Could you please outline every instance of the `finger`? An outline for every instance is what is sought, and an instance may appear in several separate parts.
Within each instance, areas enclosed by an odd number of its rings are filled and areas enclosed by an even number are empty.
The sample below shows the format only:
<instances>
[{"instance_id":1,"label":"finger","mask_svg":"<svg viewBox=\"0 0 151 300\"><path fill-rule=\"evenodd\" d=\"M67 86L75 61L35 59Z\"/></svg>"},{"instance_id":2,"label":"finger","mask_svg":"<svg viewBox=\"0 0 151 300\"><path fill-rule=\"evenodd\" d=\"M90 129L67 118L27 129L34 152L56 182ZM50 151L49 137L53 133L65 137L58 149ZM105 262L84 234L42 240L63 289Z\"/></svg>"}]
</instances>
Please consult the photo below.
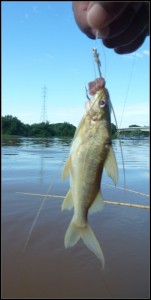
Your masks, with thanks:
<instances>
[{"instance_id":1,"label":"finger","mask_svg":"<svg viewBox=\"0 0 151 300\"><path fill-rule=\"evenodd\" d=\"M118 36L125 31L126 31L127 28L130 27L130 26L136 15L136 9L133 8L133 5L129 5L110 25L109 28L109 33L107 37L108 38L112 38ZM139 7L140 10L142 4Z\"/></svg>"},{"instance_id":2,"label":"finger","mask_svg":"<svg viewBox=\"0 0 151 300\"><path fill-rule=\"evenodd\" d=\"M103 1L99 2L91 1L89 4L88 8L87 17L87 21L91 28L102 30L100 29L102 29L108 25L129 5L129 2L108 2Z\"/></svg>"},{"instance_id":3,"label":"finger","mask_svg":"<svg viewBox=\"0 0 151 300\"><path fill-rule=\"evenodd\" d=\"M93 32L92 28L88 25L87 18L87 9L90 2L88 1L73 1L72 3L72 7L75 19L76 22L81 31L85 33L89 38L95 39L95 32Z\"/></svg>"},{"instance_id":4,"label":"finger","mask_svg":"<svg viewBox=\"0 0 151 300\"><path fill-rule=\"evenodd\" d=\"M124 46L131 43L131 42L136 40L143 31L145 35L146 21L146 10L142 8L138 13L130 24L128 28L123 32L117 36L116 36L112 38L107 38L103 40L104 45L109 48L115 48Z\"/></svg>"},{"instance_id":5,"label":"finger","mask_svg":"<svg viewBox=\"0 0 151 300\"><path fill-rule=\"evenodd\" d=\"M77 24L83 33L84 32L89 37L95 39L96 35L96 29L102 30L101 31L101 35L106 36L108 33L108 28L104 28L105 25L109 23L118 15L125 9L125 7L129 5L129 2L115 2L111 3L111 2L88 1L73 1L72 6L75 19L77 23Z\"/></svg>"},{"instance_id":6,"label":"finger","mask_svg":"<svg viewBox=\"0 0 151 300\"><path fill-rule=\"evenodd\" d=\"M143 32L136 40L131 43L121 47L118 47L114 48L114 51L119 54L126 54L131 53L137 50L143 43L146 37L146 32Z\"/></svg>"}]
</instances>

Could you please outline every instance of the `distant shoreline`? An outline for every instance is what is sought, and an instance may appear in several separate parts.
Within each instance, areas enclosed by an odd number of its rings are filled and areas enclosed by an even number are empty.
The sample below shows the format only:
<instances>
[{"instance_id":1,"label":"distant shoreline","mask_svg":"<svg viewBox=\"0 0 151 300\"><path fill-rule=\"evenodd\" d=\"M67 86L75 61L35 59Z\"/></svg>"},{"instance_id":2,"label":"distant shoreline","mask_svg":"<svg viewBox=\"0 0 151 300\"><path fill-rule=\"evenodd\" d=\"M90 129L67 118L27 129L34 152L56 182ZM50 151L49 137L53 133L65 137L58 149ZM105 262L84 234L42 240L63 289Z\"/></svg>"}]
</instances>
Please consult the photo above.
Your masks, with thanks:
<instances>
[{"instance_id":1,"label":"distant shoreline","mask_svg":"<svg viewBox=\"0 0 151 300\"><path fill-rule=\"evenodd\" d=\"M36 123L31 125L27 124L25 124L16 117L13 117L12 115L2 116L2 137L4 138L8 138L12 137L17 138L24 138L22 137L29 138L73 138L76 130L76 127L68 122L51 124L47 121L48 122ZM149 132L147 131L141 131L141 127L137 125L130 125L127 131L124 128L119 134L119 131L117 127L112 122L111 125L111 129L112 139L118 139L116 138L125 139L138 139L142 138L149 137Z\"/></svg>"},{"instance_id":2,"label":"distant shoreline","mask_svg":"<svg viewBox=\"0 0 151 300\"><path fill-rule=\"evenodd\" d=\"M52 139L56 138L63 139L73 139L73 137L67 136L52 136L48 137L40 136L27 136L11 135L4 135L6 134L2 135L2 139L14 139L12 138L17 139L22 138L29 139L27 138L34 139ZM119 137L114 135L113 137L112 135L112 140L118 139L123 140L149 140L150 137L148 136L141 136L143 135L137 136L133 136L129 137L131 136Z\"/></svg>"},{"instance_id":3,"label":"distant shoreline","mask_svg":"<svg viewBox=\"0 0 151 300\"><path fill-rule=\"evenodd\" d=\"M71 139L73 138L69 136L52 136L48 137L40 136L27 136L13 135L8 135L2 134L2 139L7 138L25 138L29 139L27 138L37 139L41 138L42 139L48 139L59 138L63 138L66 139L64 138Z\"/></svg>"}]
</instances>

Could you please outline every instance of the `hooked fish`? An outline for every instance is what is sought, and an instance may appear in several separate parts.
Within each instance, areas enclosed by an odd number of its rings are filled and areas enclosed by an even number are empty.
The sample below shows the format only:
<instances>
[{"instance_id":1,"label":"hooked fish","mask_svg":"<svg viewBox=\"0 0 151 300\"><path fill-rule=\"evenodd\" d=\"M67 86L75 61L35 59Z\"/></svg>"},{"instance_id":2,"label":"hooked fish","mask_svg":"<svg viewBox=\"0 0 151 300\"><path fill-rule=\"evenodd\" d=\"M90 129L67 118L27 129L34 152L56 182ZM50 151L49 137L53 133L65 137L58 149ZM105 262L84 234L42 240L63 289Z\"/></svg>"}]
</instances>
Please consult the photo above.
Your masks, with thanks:
<instances>
[{"instance_id":1,"label":"hooked fish","mask_svg":"<svg viewBox=\"0 0 151 300\"><path fill-rule=\"evenodd\" d=\"M70 176L70 188L62 204L62 210L74 208L74 214L65 235L64 243L66 248L74 246L81 237L85 244L98 258L101 262L104 268L105 260L102 250L96 237L88 223L88 213L94 213L102 210L103 206L103 197L100 188L103 170L105 168L107 175L111 177L116 185L118 178L118 169L116 159L112 148L111 133L111 124L110 115L111 107L109 93L105 86L104 88L97 90L91 99L86 102L86 112L81 121L75 133L69 156L65 164L62 174L62 179L64 179L68 176Z\"/></svg>"}]
</instances>

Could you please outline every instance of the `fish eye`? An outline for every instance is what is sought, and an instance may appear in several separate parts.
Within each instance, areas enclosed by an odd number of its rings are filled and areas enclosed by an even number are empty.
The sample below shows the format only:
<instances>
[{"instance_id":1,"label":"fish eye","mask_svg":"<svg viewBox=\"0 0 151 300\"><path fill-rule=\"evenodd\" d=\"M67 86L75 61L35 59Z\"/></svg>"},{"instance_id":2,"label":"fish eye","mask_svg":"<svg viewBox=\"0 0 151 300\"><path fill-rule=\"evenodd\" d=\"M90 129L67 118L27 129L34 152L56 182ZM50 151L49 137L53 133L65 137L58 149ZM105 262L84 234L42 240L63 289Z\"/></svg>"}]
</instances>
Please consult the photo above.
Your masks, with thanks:
<instances>
[{"instance_id":1,"label":"fish eye","mask_svg":"<svg viewBox=\"0 0 151 300\"><path fill-rule=\"evenodd\" d=\"M99 105L102 109L105 105L106 103L106 101L102 99L101 101L100 99Z\"/></svg>"}]
</instances>

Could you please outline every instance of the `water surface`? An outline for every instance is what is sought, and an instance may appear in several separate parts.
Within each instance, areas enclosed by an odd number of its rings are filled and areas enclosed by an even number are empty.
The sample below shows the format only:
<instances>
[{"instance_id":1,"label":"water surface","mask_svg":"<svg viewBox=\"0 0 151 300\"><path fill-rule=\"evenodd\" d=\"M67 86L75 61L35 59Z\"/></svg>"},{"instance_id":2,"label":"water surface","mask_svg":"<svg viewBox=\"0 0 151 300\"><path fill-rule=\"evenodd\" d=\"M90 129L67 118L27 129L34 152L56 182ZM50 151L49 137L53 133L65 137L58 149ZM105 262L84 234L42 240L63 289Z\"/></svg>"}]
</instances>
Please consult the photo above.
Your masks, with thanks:
<instances>
[{"instance_id":1,"label":"water surface","mask_svg":"<svg viewBox=\"0 0 151 300\"><path fill-rule=\"evenodd\" d=\"M14 139L10 138L2 140L2 298L21 298L36 299L68 298L149 298L149 210L130 207L107 204L102 212L89 216L89 222L95 233L104 253L106 263L103 272L98 260L84 245L80 240L74 248L64 249L64 236L69 223L74 212L61 212L62 198L47 198L32 234L26 252L24 246L33 221L43 199L39 194L65 195L69 187L68 179L63 182L61 180L61 174L64 163L68 155L71 141L67 139L38 139L24 138ZM149 205L149 181L149 140L123 140L122 145L124 159L126 180L125 187L143 194L138 194L117 188L124 187L123 165L118 141L112 141L119 167L119 181L116 189L111 180L103 172L102 187L102 192L106 200L145 205Z\"/></svg>"}]
</instances>

